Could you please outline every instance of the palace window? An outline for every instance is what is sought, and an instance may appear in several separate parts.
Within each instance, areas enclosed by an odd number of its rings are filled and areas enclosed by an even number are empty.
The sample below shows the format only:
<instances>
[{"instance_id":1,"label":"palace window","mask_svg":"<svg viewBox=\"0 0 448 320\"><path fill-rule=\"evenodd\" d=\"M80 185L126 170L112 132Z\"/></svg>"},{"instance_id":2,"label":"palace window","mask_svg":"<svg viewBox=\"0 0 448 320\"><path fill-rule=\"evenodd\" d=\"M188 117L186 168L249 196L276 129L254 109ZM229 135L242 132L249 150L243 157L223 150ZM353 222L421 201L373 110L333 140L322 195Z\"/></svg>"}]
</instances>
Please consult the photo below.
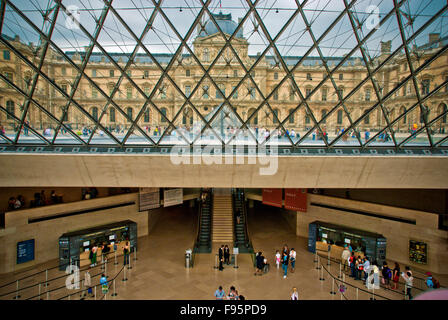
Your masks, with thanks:
<instances>
[{"instance_id":1,"label":"palace window","mask_svg":"<svg viewBox=\"0 0 448 320\"><path fill-rule=\"evenodd\" d=\"M114 122L116 121L115 118L115 108L111 107L110 110L109 116L110 122Z\"/></svg>"},{"instance_id":2,"label":"palace window","mask_svg":"<svg viewBox=\"0 0 448 320\"><path fill-rule=\"evenodd\" d=\"M91 110L92 117L93 117L95 121L98 121L98 109L97 107L93 107Z\"/></svg>"},{"instance_id":3,"label":"palace window","mask_svg":"<svg viewBox=\"0 0 448 320\"><path fill-rule=\"evenodd\" d=\"M329 91L325 88L323 88L321 92L322 94L322 101L327 101L327 91Z\"/></svg>"},{"instance_id":4,"label":"palace window","mask_svg":"<svg viewBox=\"0 0 448 320\"><path fill-rule=\"evenodd\" d=\"M190 77L190 70L188 69L186 69L186 77Z\"/></svg>"},{"instance_id":5,"label":"palace window","mask_svg":"<svg viewBox=\"0 0 448 320\"><path fill-rule=\"evenodd\" d=\"M6 60L10 60L10 51L6 50L3 50L3 59Z\"/></svg>"},{"instance_id":6,"label":"palace window","mask_svg":"<svg viewBox=\"0 0 448 320\"><path fill-rule=\"evenodd\" d=\"M167 112L166 108L161 108L161 110L160 110L162 114L161 117L161 122L167 122L166 117L165 119Z\"/></svg>"},{"instance_id":7,"label":"palace window","mask_svg":"<svg viewBox=\"0 0 448 320\"><path fill-rule=\"evenodd\" d=\"M365 96L365 101L370 101L371 97L371 91L370 89L366 89Z\"/></svg>"},{"instance_id":8,"label":"palace window","mask_svg":"<svg viewBox=\"0 0 448 320\"><path fill-rule=\"evenodd\" d=\"M130 107L128 107L126 111L127 117L130 118L126 121L130 122L131 122L131 121L133 118L133 109Z\"/></svg>"},{"instance_id":9,"label":"palace window","mask_svg":"<svg viewBox=\"0 0 448 320\"><path fill-rule=\"evenodd\" d=\"M191 94L191 86L189 85L187 86L185 86L185 93L186 97L189 97Z\"/></svg>"},{"instance_id":10,"label":"palace window","mask_svg":"<svg viewBox=\"0 0 448 320\"><path fill-rule=\"evenodd\" d=\"M274 80L278 80L278 74L276 71L274 74Z\"/></svg>"},{"instance_id":11,"label":"palace window","mask_svg":"<svg viewBox=\"0 0 448 320\"><path fill-rule=\"evenodd\" d=\"M127 99L131 99L132 97L132 90L133 92L132 87L127 87Z\"/></svg>"},{"instance_id":12,"label":"palace window","mask_svg":"<svg viewBox=\"0 0 448 320\"><path fill-rule=\"evenodd\" d=\"M150 122L150 112L149 108L146 108L145 112L144 113L144 122Z\"/></svg>"},{"instance_id":13,"label":"palace window","mask_svg":"<svg viewBox=\"0 0 448 320\"><path fill-rule=\"evenodd\" d=\"M109 75L110 77L114 77L114 70L109 70Z\"/></svg>"},{"instance_id":14,"label":"palace window","mask_svg":"<svg viewBox=\"0 0 448 320\"><path fill-rule=\"evenodd\" d=\"M311 74L309 73L306 74L306 79L308 80L312 80Z\"/></svg>"},{"instance_id":15,"label":"palace window","mask_svg":"<svg viewBox=\"0 0 448 320\"><path fill-rule=\"evenodd\" d=\"M342 124L343 112L343 111L341 108L339 111L338 109L337 116L337 124Z\"/></svg>"},{"instance_id":16,"label":"palace window","mask_svg":"<svg viewBox=\"0 0 448 320\"><path fill-rule=\"evenodd\" d=\"M15 106L13 101L9 100L6 103L6 109L8 113L7 115L7 119L12 119L14 118L10 115L15 115Z\"/></svg>"}]
</instances>

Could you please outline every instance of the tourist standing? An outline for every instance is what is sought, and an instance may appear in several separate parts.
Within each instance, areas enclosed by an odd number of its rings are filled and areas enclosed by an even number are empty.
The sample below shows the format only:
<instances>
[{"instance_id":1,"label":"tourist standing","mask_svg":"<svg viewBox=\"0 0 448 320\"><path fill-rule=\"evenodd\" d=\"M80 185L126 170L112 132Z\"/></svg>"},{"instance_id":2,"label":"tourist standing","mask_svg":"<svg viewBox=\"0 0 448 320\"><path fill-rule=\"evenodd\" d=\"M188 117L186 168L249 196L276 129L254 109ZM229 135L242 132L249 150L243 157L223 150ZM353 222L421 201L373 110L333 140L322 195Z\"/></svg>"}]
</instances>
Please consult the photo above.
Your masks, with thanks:
<instances>
[{"instance_id":1,"label":"tourist standing","mask_svg":"<svg viewBox=\"0 0 448 320\"><path fill-rule=\"evenodd\" d=\"M413 298L411 292L411 290L413 286L413 277L411 272L409 271L408 270L405 274L404 271L401 275L403 278L405 282L405 294L408 298L410 300Z\"/></svg>"},{"instance_id":2,"label":"tourist standing","mask_svg":"<svg viewBox=\"0 0 448 320\"><path fill-rule=\"evenodd\" d=\"M345 271L349 262L350 254L350 250L349 250L347 245L345 245L341 256L341 260Z\"/></svg>"},{"instance_id":3,"label":"tourist standing","mask_svg":"<svg viewBox=\"0 0 448 320\"><path fill-rule=\"evenodd\" d=\"M278 250L277 249L275 256L275 262L277 266L277 269L279 269L280 264L281 260L281 256Z\"/></svg>"},{"instance_id":4,"label":"tourist standing","mask_svg":"<svg viewBox=\"0 0 448 320\"><path fill-rule=\"evenodd\" d=\"M350 277L356 277L356 260L353 250L349 259L349 260L351 272Z\"/></svg>"},{"instance_id":5,"label":"tourist standing","mask_svg":"<svg viewBox=\"0 0 448 320\"><path fill-rule=\"evenodd\" d=\"M282 266L284 273L283 278L285 279L287 276L288 264L289 260L289 256L284 250L282 258Z\"/></svg>"},{"instance_id":6,"label":"tourist standing","mask_svg":"<svg viewBox=\"0 0 448 320\"><path fill-rule=\"evenodd\" d=\"M296 253L293 247L290 251L289 258L290 258L291 266L291 272L294 273L295 269Z\"/></svg>"},{"instance_id":7,"label":"tourist standing","mask_svg":"<svg viewBox=\"0 0 448 320\"><path fill-rule=\"evenodd\" d=\"M223 268L224 252L224 245L220 245L222 246L220 247L218 252L219 264L219 270L221 271L225 268Z\"/></svg>"},{"instance_id":8,"label":"tourist standing","mask_svg":"<svg viewBox=\"0 0 448 320\"><path fill-rule=\"evenodd\" d=\"M123 249L124 261L124 266L128 264L129 264L129 260L130 248L129 243L127 240L126 243Z\"/></svg>"},{"instance_id":9,"label":"tourist standing","mask_svg":"<svg viewBox=\"0 0 448 320\"><path fill-rule=\"evenodd\" d=\"M230 250L228 246L229 245L225 245L224 250L224 260L227 265L230 265Z\"/></svg>"},{"instance_id":10,"label":"tourist standing","mask_svg":"<svg viewBox=\"0 0 448 320\"><path fill-rule=\"evenodd\" d=\"M395 264L393 271L393 283L392 288L393 290L397 290L398 288L398 284L400 276L400 267L398 263L396 261Z\"/></svg>"}]
</instances>

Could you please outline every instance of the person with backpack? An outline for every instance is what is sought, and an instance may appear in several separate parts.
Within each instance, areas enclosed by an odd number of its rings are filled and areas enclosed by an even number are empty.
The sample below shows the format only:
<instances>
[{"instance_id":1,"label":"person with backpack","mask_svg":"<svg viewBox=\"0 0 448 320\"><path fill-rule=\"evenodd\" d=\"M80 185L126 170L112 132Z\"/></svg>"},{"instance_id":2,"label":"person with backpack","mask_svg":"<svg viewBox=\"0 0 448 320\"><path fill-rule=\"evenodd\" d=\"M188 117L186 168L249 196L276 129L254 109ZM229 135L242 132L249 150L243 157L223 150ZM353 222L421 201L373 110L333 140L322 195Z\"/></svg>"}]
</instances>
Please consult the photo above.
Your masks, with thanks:
<instances>
[{"instance_id":1,"label":"person with backpack","mask_svg":"<svg viewBox=\"0 0 448 320\"><path fill-rule=\"evenodd\" d=\"M382 282L386 287L386 288L390 289L390 281L392 277L392 272L390 268L388 266L386 261L383 262L382 273Z\"/></svg>"},{"instance_id":2,"label":"person with backpack","mask_svg":"<svg viewBox=\"0 0 448 320\"><path fill-rule=\"evenodd\" d=\"M289 258L289 254L284 251L283 250L282 263L282 267L284 272L283 279L286 279L287 275L288 266Z\"/></svg>"},{"instance_id":3,"label":"person with backpack","mask_svg":"<svg viewBox=\"0 0 448 320\"><path fill-rule=\"evenodd\" d=\"M426 286L427 284L428 288L433 289L440 288L440 284L437 279L436 280L430 272L426 272L427 277L426 282Z\"/></svg>"},{"instance_id":4,"label":"person with backpack","mask_svg":"<svg viewBox=\"0 0 448 320\"><path fill-rule=\"evenodd\" d=\"M356 262L355 279L356 280L361 280L362 273L364 269L363 262L360 255L357 259Z\"/></svg>"}]
</instances>

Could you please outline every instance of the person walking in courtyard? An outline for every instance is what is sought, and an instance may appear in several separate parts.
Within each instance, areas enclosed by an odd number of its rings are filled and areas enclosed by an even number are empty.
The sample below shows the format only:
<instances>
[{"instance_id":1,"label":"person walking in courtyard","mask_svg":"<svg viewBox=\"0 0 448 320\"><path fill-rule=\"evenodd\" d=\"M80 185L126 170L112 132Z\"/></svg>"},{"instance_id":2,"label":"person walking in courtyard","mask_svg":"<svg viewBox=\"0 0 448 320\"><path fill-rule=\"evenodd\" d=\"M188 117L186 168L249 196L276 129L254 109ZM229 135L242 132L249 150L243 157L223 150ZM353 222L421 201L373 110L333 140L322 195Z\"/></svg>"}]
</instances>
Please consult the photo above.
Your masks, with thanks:
<instances>
[{"instance_id":1,"label":"person walking in courtyard","mask_svg":"<svg viewBox=\"0 0 448 320\"><path fill-rule=\"evenodd\" d=\"M282 258L282 266L284 273L283 278L285 279L287 276L288 264L289 260L289 256L284 250Z\"/></svg>"},{"instance_id":2,"label":"person walking in courtyard","mask_svg":"<svg viewBox=\"0 0 448 320\"><path fill-rule=\"evenodd\" d=\"M290 258L291 266L291 272L294 273L295 269L296 253L293 247L290 251L289 258Z\"/></svg>"},{"instance_id":3,"label":"person walking in courtyard","mask_svg":"<svg viewBox=\"0 0 448 320\"><path fill-rule=\"evenodd\" d=\"M281 260L281 256L278 250L277 249L275 256L275 262L276 264L278 270L280 265Z\"/></svg>"}]
</instances>

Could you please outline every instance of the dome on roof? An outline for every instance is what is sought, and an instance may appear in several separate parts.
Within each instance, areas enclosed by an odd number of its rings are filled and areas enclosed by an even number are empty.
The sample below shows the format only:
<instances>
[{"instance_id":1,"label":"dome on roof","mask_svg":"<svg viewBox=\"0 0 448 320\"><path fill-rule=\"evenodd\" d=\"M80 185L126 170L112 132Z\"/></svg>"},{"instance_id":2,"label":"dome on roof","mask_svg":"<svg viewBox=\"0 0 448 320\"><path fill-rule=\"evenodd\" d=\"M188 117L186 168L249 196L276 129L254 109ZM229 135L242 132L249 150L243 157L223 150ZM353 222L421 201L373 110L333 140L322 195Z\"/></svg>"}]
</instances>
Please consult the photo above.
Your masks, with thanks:
<instances>
[{"instance_id":1,"label":"dome on roof","mask_svg":"<svg viewBox=\"0 0 448 320\"><path fill-rule=\"evenodd\" d=\"M212 14L216 21L216 22L224 33L231 35L234 33L237 28L238 24L232 20L231 14L224 14L223 15L221 11L219 14ZM208 20L205 25L205 31L203 30L200 32L199 37L204 37L218 33L220 33L213 21ZM241 27L237 33L235 37L238 38L243 38L243 31Z\"/></svg>"}]
</instances>

